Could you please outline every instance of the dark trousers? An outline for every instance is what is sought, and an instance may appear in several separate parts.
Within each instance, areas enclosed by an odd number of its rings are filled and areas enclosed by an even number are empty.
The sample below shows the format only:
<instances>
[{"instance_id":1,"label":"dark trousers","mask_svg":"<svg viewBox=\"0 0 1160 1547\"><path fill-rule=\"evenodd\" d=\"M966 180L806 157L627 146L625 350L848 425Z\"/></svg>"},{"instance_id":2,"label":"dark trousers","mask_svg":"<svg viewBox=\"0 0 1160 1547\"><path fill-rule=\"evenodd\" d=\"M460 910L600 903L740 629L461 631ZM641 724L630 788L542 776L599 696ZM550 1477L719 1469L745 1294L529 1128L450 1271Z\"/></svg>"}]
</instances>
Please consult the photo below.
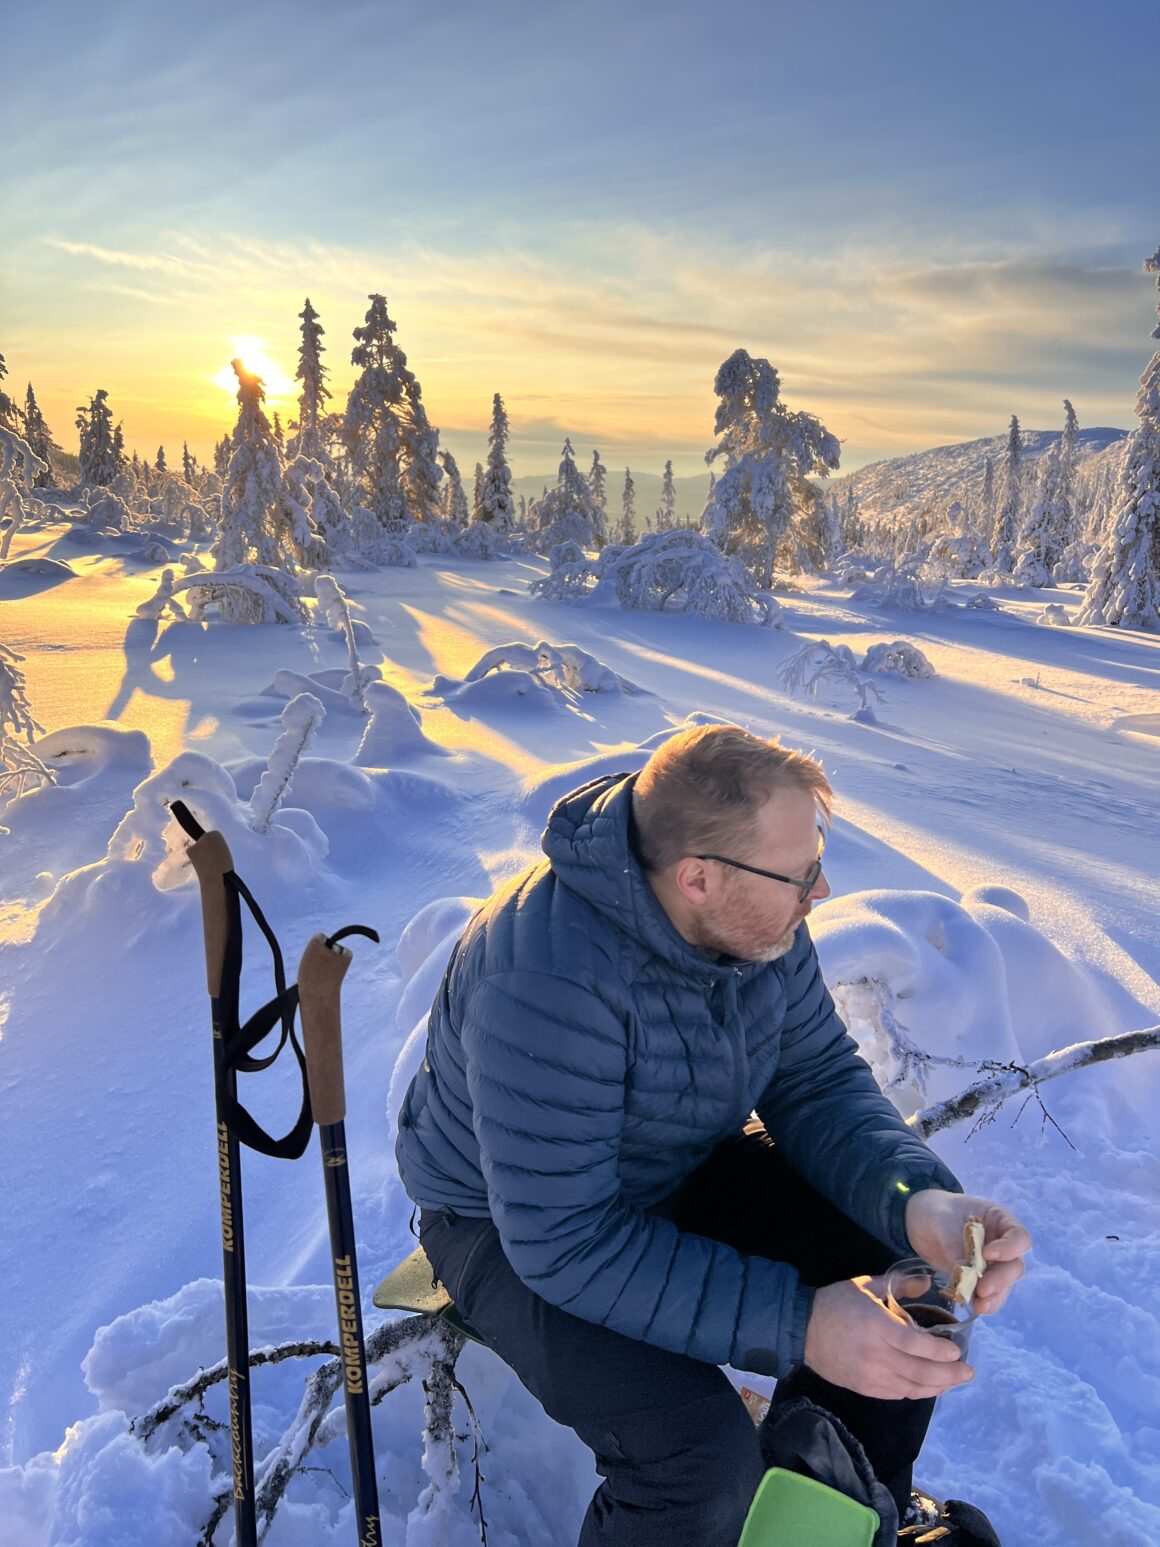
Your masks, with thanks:
<instances>
[{"instance_id":1,"label":"dark trousers","mask_svg":"<svg viewBox=\"0 0 1160 1547\"><path fill-rule=\"evenodd\" d=\"M471 1219L443 1210L420 1214L420 1237L435 1272L468 1322L511 1368L554 1420L573 1429L594 1454L602 1478L584 1520L577 1547L735 1547L763 1470L760 1436L734 1387L717 1367L622 1336L554 1308L523 1285L510 1268L491 1219ZM812 1287L886 1269L895 1255L814 1191L784 1162L764 1133L747 1132L723 1143L657 1211L686 1231L728 1243L743 1253L791 1263ZM909 1495L911 1471L933 1413L934 1401L888 1401L866 1398L827 1382L803 1365L778 1380L774 1402L805 1396L835 1414L860 1441L876 1473L904 1509Z\"/></svg>"}]
</instances>

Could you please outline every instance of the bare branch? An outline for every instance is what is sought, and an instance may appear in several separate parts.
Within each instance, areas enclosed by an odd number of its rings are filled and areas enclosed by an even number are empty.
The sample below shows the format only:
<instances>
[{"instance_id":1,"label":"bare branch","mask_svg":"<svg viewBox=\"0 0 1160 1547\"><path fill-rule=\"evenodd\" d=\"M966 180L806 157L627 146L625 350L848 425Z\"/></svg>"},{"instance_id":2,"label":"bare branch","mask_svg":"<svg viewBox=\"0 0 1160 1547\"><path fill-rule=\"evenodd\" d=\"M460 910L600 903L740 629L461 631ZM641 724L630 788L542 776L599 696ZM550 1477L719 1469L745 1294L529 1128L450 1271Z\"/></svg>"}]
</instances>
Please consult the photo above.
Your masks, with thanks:
<instances>
[{"instance_id":1,"label":"bare branch","mask_svg":"<svg viewBox=\"0 0 1160 1547\"><path fill-rule=\"evenodd\" d=\"M1160 1049L1160 1025L1086 1042L1056 1050L1028 1066L1013 1064L982 1066L991 1070L988 1076L955 1096L934 1104L908 1118L907 1123L924 1138L977 1114L979 1123L987 1123L1010 1096L1076 1069L1143 1051Z\"/></svg>"}]
</instances>

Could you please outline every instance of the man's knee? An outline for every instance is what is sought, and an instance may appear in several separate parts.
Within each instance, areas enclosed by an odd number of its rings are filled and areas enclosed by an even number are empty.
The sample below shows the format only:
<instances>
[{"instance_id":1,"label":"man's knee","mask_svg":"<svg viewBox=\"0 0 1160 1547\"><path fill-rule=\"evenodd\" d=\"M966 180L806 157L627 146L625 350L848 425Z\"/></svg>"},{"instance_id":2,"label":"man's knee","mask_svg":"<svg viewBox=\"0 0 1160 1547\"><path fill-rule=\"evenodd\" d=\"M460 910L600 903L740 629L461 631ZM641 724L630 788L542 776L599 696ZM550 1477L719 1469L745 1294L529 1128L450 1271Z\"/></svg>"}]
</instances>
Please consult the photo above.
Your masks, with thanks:
<instances>
[{"instance_id":1,"label":"man's knee","mask_svg":"<svg viewBox=\"0 0 1160 1547\"><path fill-rule=\"evenodd\" d=\"M622 1424L616 1436L613 1462L606 1469L608 1500L633 1515L662 1514L671 1543L697 1542L702 1547L734 1547L764 1470L756 1430L737 1394L731 1390L653 1415L636 1424Z\"/></svg>"}]
</instances>

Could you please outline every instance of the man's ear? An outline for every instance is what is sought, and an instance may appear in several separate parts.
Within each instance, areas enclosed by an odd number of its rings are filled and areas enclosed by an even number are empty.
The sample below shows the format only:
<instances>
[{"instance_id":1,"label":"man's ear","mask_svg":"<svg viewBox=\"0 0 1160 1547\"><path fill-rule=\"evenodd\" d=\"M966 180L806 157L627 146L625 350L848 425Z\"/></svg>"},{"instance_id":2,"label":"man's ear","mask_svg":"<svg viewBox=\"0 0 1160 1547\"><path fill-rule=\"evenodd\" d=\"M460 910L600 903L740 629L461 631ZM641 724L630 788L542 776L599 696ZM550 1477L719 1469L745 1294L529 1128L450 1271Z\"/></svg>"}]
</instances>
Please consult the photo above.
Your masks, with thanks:
<instances>
[{"instance_id":1,"label":"man's ear","mask_svg":"<svg viewBox=\"0 0 1160 1547\"><path fill-rule=\"evenodd\" d=\"M674 885L681 896L686 902L695 907L700 907L707 901L709 892L709 872L704 862L692 856L687 856L675 866L673 874Z\"/></svg>"}]
</instances>

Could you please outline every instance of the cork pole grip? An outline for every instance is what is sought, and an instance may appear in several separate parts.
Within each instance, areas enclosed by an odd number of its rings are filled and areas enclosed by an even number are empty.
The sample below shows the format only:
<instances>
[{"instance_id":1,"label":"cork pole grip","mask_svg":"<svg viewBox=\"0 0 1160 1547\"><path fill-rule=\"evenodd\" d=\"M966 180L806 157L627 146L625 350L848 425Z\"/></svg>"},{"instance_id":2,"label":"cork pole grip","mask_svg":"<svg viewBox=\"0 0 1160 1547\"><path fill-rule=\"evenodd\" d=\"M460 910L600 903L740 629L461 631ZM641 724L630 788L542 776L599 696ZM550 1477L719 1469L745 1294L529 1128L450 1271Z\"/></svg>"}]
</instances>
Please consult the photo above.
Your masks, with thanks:
<instances>
[{"instance_id":1,"label":"cork pole grip","mask_svg":"<svg viewBox=\"0 0 1160 1547\"><path fill-rule=\"evenodd\" d=\"M305 949L299 967L298 984L301 1020L307 1063L311 1106L315 1123L324 1126L342 1121L345 1115L345 1105L340 1010L341 985L352 958L351 952L341 945L328 947L325 934L312 936Z\"/></svg>"},{"instance_id":2,"label":"cork pole grip","mask_svg":"<svg viewBox=\"0 0 1160 1547\"><path fill-rule=\"evenodd\" d=\"M224 836L216 830L206 832L188 848L188 856L199 880L202 908L208 991L211 998L216 1000L220 995L221 981L229 930L229 919L224 874L233 870L232 856Z\"/></svg>"}]
</instances>

